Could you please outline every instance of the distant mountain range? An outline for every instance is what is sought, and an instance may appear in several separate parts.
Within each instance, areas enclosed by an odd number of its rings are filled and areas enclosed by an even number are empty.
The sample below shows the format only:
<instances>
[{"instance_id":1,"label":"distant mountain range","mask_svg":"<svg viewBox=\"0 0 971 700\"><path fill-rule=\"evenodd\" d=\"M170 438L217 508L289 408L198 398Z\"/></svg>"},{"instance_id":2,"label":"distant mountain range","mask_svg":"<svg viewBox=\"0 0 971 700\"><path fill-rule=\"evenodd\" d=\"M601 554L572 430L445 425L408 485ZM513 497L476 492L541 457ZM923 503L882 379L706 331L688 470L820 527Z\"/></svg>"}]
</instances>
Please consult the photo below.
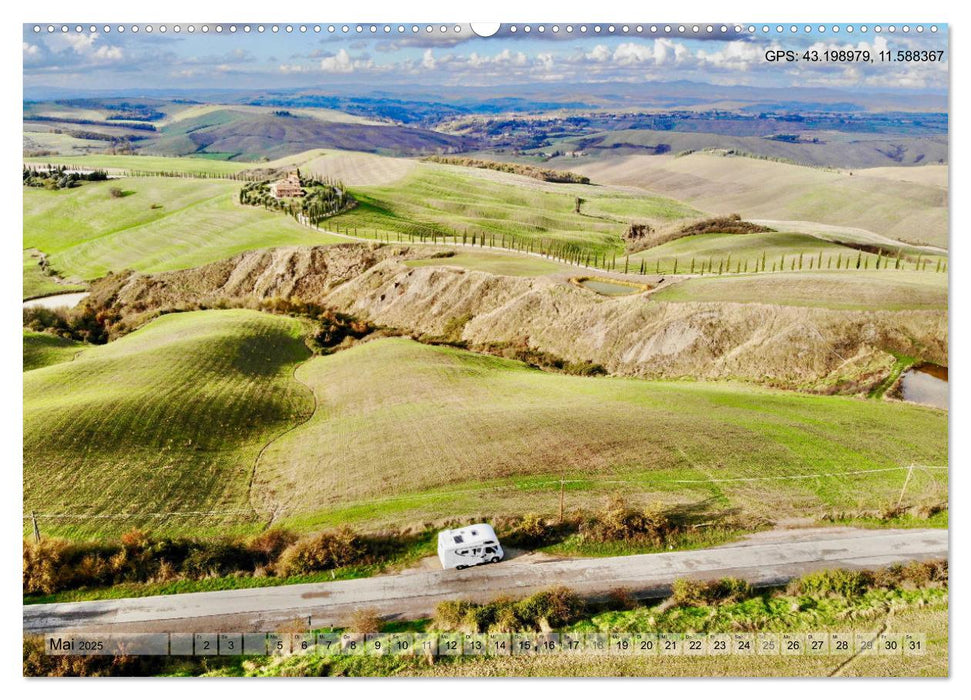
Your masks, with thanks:
<instances>
[{"instance_id":1,"label":"distant mountain range","mask_svg":"<svg viewBox=\"0 0 971 700\"><path fill-rule=\"evenodd\" d=\"M669 109L686 108L723 102L744 103L735 107L763 110L907 111L943 112L948 110L947 93L932 91L846 89L811 87L799 89L742 85L719 85L689 81L635 83L621 82L559 84L547 86L528 84L485 88L481 87L404 85L376 88L374 84L313 86L301 88L255 90L193 89L74 90L42 86L24 87L24 97L27 102L83 98L134 97L165 99L190 99L202 102L338 107L357 98L405 107L420 104L454 109L458 113L489 113L559 109L586 109L628 107Z\"/></svg>"}]
</instances>

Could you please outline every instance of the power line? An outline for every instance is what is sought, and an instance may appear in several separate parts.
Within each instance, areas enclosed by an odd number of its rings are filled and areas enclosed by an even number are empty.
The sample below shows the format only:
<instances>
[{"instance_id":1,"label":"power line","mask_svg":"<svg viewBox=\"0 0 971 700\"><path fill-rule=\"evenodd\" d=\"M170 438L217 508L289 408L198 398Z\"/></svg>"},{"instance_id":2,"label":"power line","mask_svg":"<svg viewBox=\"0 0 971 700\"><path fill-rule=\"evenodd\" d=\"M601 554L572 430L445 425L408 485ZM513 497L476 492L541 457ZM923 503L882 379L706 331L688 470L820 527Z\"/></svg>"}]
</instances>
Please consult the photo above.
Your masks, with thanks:
<instances>
[{"instance_id":1,"label":"power line","mask_svg":"<svg viewBox=\"0 0 971 700\"><path fill-rule=\"evenodd\" d=\"M253 515L253 511L183 511L179 512L163 512L107 514L84 514L62 513L35 513L36 517L41 517L51 519L106 519L142 517L168 517L172 516L183 517L193 517L215 515ZM31 515L25 515L23 519L31 519Z\"/></svg>"}]
</instances>

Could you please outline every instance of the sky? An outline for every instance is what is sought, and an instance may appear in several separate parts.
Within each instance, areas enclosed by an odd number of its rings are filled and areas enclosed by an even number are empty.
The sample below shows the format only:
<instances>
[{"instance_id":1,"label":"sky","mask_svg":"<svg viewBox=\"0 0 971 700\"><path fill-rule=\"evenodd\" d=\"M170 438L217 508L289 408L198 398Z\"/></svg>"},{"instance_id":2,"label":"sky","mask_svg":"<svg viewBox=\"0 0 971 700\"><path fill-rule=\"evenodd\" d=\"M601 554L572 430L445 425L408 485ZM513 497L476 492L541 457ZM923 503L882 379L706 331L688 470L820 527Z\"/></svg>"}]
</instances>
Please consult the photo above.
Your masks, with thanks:
<instances>
[{"instance_id":1,"label":"sky","mask_svg":"<svg viewBox=\"0 0 971 700\"><path fill-rule=\"evenodd\" d=\"M728 25L504 25L493 37L477 37L469 25L177 25L75 25L25 25L23 30L24 94L37 87L63 88L66 93L91 90L320 88L362 84L389 91L407 86L500 86L504 84L560 84L689 80L704 83L789 88L821 87L850 89L946 91L948 83L947 26L939 25L934 33L929 26L896 25L892 34L887 26L826 25L824 34L815 26L756 27ZM768 62L766 50L849 49L869 49L875 58L883 50L944 49L944 61L931 63L815 64L806 61Z\"/></svg>"}]
</instances>

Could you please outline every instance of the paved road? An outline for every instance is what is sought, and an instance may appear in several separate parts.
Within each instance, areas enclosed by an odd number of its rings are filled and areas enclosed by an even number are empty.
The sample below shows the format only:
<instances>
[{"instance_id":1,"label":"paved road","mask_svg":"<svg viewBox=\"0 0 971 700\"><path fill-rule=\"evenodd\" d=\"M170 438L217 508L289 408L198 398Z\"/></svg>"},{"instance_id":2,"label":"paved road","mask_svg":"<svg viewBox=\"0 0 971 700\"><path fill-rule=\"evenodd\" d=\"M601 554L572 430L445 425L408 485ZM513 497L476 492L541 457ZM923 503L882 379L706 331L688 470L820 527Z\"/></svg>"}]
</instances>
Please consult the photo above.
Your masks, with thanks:
<instances>
[{"instance_id":1,"label":"paved road","mask_svg":"<svg viewBox=\"0 0 971 700\"><path fill-rule=\"evenodd\" d=\"M389 618L406 619L430 615L439 601L460 598L487 600L502 594L521 596L559 583L591 597L625 586L641 597L665 595L676 578L710 579L731 576L742 577L757 585L776 584L811 571L838 567L855 568L878 567L904 561L947 557L947 530L857 530L843 528L777 531L756 535L736 544L704 550L594 559L549 559L537 562L528 556L462 571L414 571L349 581L86 602L23 606L24 631L41 633L68 630L103 631L274 631L298 623L318 627L340 624L357 608L374 608Z\"/></svg>"}]
</instances>

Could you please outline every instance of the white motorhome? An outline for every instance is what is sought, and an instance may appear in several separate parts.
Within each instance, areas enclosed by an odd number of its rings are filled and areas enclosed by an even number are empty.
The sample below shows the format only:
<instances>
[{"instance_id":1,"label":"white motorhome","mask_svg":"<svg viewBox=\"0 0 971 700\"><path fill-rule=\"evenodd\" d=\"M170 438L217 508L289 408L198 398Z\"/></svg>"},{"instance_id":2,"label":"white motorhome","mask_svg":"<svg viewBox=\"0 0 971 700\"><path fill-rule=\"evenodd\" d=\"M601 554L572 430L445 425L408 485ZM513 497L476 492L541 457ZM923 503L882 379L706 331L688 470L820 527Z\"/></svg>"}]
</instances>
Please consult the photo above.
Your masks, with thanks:
<instances>
[{"instance_id":1,"label":"white motorhome","mask_svg":"<svg viewBox=\"0 0 971 700\"><path fill-rule=\"evenodd\" d=\"M441 531L438 536L438 555L444 569L464 569L470 566L500 561L505 556L492 526L481 523L456 529Z\"/></svg>"}]
</instances>

